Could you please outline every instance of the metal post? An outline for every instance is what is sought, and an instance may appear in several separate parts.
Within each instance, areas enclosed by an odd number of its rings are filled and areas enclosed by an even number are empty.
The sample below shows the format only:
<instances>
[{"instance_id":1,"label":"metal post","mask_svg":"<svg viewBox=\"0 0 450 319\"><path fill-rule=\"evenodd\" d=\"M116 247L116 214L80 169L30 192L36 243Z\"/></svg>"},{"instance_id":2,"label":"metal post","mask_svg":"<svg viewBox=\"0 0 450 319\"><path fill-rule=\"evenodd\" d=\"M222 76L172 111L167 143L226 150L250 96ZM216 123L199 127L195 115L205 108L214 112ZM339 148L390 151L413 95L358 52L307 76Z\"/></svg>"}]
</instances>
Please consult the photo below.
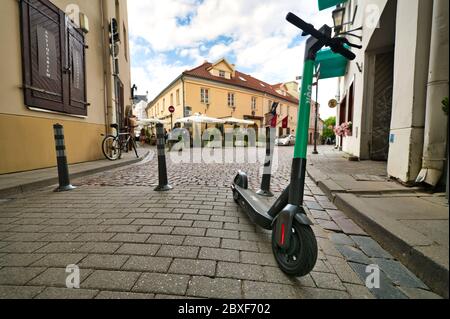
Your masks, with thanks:
<instances>
[{"instance_id":1,"label":"metal post","mask_svg":"<svg viewBox=\"0 0 450 319\"><path fill-rule=\"evenodd\" d=\"M69 174L65 143L63 126L59 124L55 124L53 128L54 128L54 134L56 149L59 186L54 192L61 192L73 190L76 188L70 184Z\"/></svg>"},{"instance_id":2,"label":"metal post","mask_svg":"<svg viewBox=\"0 0 450 319\"><path fill-rule=\"evenodd\" d=\"M266 154L263 174L261 188L256 194L266 197L274 197L273 193L270 191L271 177L272 164L273 158L274 145L273 140L273 136L271 127L266 127Z\"/></svg>"},{"instance_id":3,"label":"metal post","mask_svg":"<svg viewBox=\"0 0 450 319\"><path fill-rule=\"evenodd\" d=\"M319 154L317 150L317 146L318 130L318 105L319 107L318 98L319 79L319 76L317 76L315 86L316 84L316 94L315 113L315 118L314 137L314 149L312 154L316 155Z\"/></svg>"},{"instance_id":4,"label":"metal post","mask_svg":"<svg viewBox=\"0 0 450 319\"><path fill-rule=\"evenodd\" d=\"M164 125L160 123L156 124L157 136L157 142L158 162L159 184L154 190L159 192L164 191L168 191L174 188L168 184L167 169L165 151Z\"/></svg>"}]
</instances>

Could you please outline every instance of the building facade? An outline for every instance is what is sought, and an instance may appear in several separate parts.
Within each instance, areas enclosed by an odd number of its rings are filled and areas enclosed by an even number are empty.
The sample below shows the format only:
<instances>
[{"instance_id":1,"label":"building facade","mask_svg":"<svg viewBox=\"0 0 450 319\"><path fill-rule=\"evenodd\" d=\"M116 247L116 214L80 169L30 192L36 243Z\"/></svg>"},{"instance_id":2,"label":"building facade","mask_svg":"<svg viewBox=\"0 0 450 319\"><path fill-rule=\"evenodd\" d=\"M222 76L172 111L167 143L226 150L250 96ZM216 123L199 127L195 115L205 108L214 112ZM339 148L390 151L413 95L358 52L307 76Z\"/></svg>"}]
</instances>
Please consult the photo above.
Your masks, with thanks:
<instances>
[{"instance_id":1,"label":"building facade","mask_svg":"<svg viewBox=\"0 0 450 319\"><path fill-rule=\"evenodd\" d=\"M101 135L110 131L110 124L120 122L124 116L125 107L132 105L130 87L130 59L128 47L127 0L101 0L95 1L73 0L22 0L2 2L2 18L0 22L0 33L5 44L0 52L0 70L3 75L0 79L0 155L0 174L24 171L56 166L56 160L53 125L57 123L64 125L67 152L69 164L102 159ZM110 28L113 17L115 21L115 58L111 55L110 40Z\"/></svg>"},{"instance_id":2,"label":"building facade","mask_svg":"<svg viewBox=\"0 0 450 319\"><path fill-rule=\"evenodd\" d=\"M344 1L345 21L354 21L344 27L344 31L363 28L353 33L362 37L361 42L355 37L348 37L349 40L363 46L363 50L354 50L357 58L348 64L346 75L340 79L340 102L337 119L338 125L348 121L353 123L352 134L341 141L343 150L361 159L368 159L387 162L388 175L406 184L421 182L434 186L445 181L448 153L447 142L448 115L442 110L442 100L448 96L448 0L351 0Z\"/></svg>"},{"instance_id":3,"label":"building facade","mask_svg":"<svg viewBox=\"0 0 450 319\"><path fill-rule=\"evenodd\" d=\"M297 122L298 99L288 94L279 94L272 85L254 78L249 75L237 71L234 65L228 63L224 58L213 64L206 62L198 67L183 73L156 97L147 107L148 116L170 122L171 115L169 111L169 106L174 106L173 120L189 116L198 113L211 117L222 119L232 117L255 122L255 129L265 128L265 114L269 113L273 102L279 102L277 131L279 135L296 130ZM288 118L288 127L283 128L282 120Z\"/></svg>"}]
</instances>

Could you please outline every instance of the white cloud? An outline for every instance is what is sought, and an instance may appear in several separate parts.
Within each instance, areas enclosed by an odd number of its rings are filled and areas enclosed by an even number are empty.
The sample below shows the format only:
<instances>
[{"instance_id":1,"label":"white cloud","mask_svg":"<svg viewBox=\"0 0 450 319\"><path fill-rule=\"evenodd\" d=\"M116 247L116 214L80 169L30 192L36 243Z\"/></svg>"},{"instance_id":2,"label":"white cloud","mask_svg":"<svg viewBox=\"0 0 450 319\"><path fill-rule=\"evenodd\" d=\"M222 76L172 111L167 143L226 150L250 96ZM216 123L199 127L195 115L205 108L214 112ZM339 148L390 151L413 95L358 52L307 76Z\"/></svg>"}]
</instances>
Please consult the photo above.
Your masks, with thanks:
<instances>
[{"instance_id":1,"label":"white cloud","mask_svg":"<svg viewBox=\"0 0 450 319\"><path fill-rule=\"evenodd\" d=\"M205 60L214 61L224 56L235 55L238 70L250 70L250 74L267 82L272 83L294 80L302 72L303 66L304 45L300 44L290 47L294 39L300 36L300 31L285 20L286 14L291 11L317 27L325 23L332 23L330 11L318 11L317 0L309 1L287 0L205 0L200 3L194 0L128 0L129 21L132 40L138 37L145 39L150 45L156 56L142 65L136 66L132 71L133 81L140 87L148 87L150 98L154 97L183 71L197 66ZM335 90L334 81L325 83L319 100L325 107L329 99L334 98ZM168 52L174 52L184 61L189 57L193 65L183 65L179 62L168 61L163 55ZM230 39L227 43L217 42L218 37ZM190 23L183 25L176 23L181 20L186 21L188 16ZM132 45L132 51L137 52L143 48Z\"/></svg>"}]
</instances>

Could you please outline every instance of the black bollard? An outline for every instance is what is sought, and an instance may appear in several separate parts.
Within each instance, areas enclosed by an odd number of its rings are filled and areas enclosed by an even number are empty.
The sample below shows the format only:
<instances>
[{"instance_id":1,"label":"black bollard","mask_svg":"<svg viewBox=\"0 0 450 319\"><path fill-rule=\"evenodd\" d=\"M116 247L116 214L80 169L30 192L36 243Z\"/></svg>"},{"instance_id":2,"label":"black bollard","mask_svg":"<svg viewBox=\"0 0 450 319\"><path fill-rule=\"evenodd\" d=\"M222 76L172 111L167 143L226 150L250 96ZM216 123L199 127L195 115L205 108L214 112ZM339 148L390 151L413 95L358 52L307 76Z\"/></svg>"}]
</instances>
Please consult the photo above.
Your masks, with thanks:
<instances>
[{"instance_id":1,"label":"black bollard","mask_svg":"<svg viewBox=\"0 0 450 319\"><path fill-rule=\"evenodd\" d=\"M274 143L272 143L272 131L270 127L266 127L266 154L263 174L261 186L260 190L255 193L259 195L266 197L274 197L273 193L270 191L271 177L272 164L273 158Z\"/></svg>"},{"instance_id":2,"label":"black bollard","mask_svg":"<svg viewBox=\"0 0 450 319\"><path fill-rule=\"evenodd\" d=\"M67 160L65 143L63 126L59 124L54 124L54 133L56 149L59 186L54 192L61 192L73 190L76 188L70 184L68 164Z\"/></svg>"},{"instance_id":3,"label":"black bollard","mask_svg":"<svg viewBox=\"0 0 450 319\"><path fill-rule=\"evenodd\" d=\"M167 169L165 151L165 143L164 128L163 124L156 124L157 138L157 142L158 162L159 184L154 190L159 192L172 190L174 188L168 184Z\"/></svg>"}]
</instances>

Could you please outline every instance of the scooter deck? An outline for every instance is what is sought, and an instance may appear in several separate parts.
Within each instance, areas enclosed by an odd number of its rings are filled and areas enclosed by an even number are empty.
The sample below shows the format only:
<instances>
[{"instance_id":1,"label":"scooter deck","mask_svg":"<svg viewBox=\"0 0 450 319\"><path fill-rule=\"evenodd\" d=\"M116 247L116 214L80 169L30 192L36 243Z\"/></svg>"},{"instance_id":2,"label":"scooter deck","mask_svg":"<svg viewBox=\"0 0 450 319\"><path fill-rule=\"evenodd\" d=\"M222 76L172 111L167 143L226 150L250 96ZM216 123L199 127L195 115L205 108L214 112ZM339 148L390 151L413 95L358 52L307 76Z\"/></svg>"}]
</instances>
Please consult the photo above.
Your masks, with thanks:
<instances>
[{"instance_id":1,"label":"scooter deck","mask_svg":"<svg viewBox=\"0 0 450 319\"><path fill-rule=\"evenodd\" d=\"M264 229L271 230L272 226L273 218L267 214L271 207L269 203L259 196L255 194L252 190L242 188L236 185L233 185L233 188L239 193L240 197L238 201L240 206L244 209L251 220L258 225Z\"/></svg>"}]
</instances>

